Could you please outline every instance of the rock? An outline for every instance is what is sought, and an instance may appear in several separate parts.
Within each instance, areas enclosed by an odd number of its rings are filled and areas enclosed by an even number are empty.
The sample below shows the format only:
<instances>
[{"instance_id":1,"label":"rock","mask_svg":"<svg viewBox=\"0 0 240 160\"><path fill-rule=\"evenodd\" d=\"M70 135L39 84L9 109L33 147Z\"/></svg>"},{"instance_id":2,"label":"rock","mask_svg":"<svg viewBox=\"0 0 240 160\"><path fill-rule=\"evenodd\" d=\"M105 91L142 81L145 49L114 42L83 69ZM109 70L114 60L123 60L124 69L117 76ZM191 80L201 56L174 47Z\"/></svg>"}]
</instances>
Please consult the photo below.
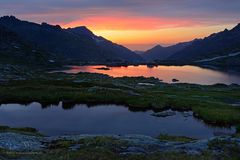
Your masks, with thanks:
<instances>
[{"instance_id":1,"label":"rock","mask_svg":"<svg viewBox=\"0 0 240 160\"><path fill-rule=\"evenodd\" d=\"M50 63L54 63L56 61L53 60L49 60Z\"/></svg>"},{"instance_id":2,"label":"rock","mask_svg":"<svg viewBox=\"0 0 240 160\"><path fill-rule=\"evenodd\" d=\"M78 150L85 145L77 142L81 140L86 139L90 139L94 140L94 138L99 137L108 137L114 139L113 143L115 148L114 149L117 153L125 155L126 154L147 154L157 152L182 152L186 153L190 155L196 155L201 154L206 151L215 153L220 155L221 150L221 146L217 146L209 149L209 142L216 140L225 141L225 147L228 146L228 142L231 144L236 144L240 145L240 138L228 136L220 137L214 137L209 139L190 141L192 142L179 142L165 141L167 140L162 141L158 139L149 136L139 135L122 135L124 136L118 135L75 135L63 136L41 137L21 134L17 133L3 132L0 135L0 149L6 149L12 151L30 152L33 151L42 151L46 149L51 143L55 141L59 141L63 140L64 141L69 140L77 143L69 147L69 150ZM105 147L111 149L112 144L104 146ZM114 143L116 142L122 142L120 143Z\"/></svg>"},{"instance_id":3,"label":"rock","mask_svg":"<svg viewBox=\"0 0 240 160\"><path fill-rule=\"evenodd\" d=\"M221 132L214 132L213 135L216 136L231 136L232 134L233 133Z\"/></svg>"},{"instance_id":4,"label":"rock","mask_svg":"<svg viewBox=\"0 0 240 160\"><path fill-rule=\"evenodd\" d=\"M149 83L138 83L138 85L153 86L155 86L155 84Z\"/></svg>"},{"instance_id":5,"label":"rock","mask_svg":"<svg viewBox=\"0 0 240 160\"><path fill-rule=\"evenodd\" d=\"M172 79L172 82L179 82L179 80L177 79Z\"/></svg>"},{"instance_id":6,"label":"rock","mask_svg":"<svg viewBox=\"0 0 240 160\"><path fill-rule=\"evenodd\" d=\"M167 111L165 111L151 114L152 116L159 117L167 117L176 115L176 112L169 110Z\"/></svg>"},{"instance_id":7,"label":"rock","mask_svg":"<svg viewBox=\"0 0 240 160\"><path fill-rule=\"evenodd\" d=\"M189 117L193 116L193 113L191 112L184 112L181 114L185 117Z\"/></svg>"},{"instance_id":8,"label":"rock","mask_svg":"<svg viewBox=\"0 0 240 160\"><path fill-rule=\"evenodd\" d=\"M128 147L125 152L120 153L125 155L128 154L142 154L147 152L142 148L140 147Z\"/></svg>"},{"instance_id":9,"label":"rock","mask_svg":"<svg viewBox=\"0 0 240 160\"><path fill-rule=\"evenodd\" d=\"M75 151L80 149L82 145L81 144L77 144L75 145L74 145L68 148L71 149L69 150Z\"/></svg>"},{"instance_id":10,"label":"rock","mask_svg":"<svg viewBox=\"0 0 240 160\"><path fill-rule=\"evenodd\" d=\"M235 102L237 103L230 104L235 107L240 107L240 102Z\"/></svg>"},{"instance_id":11,"label":"rock","mask_svg":"<svg viewBox=\"0 0 240 160\"><path fill-rule=\"evenodd\" d=\"M41 137L26 135L14 133L6 132L2 133L0 133L0 148L1 148L14 151L37 151L42 149L42 147L44 147L41 142L43 140Z\"/></svg>"},{"instance_id":12,"label":"rock","mask_svg":"<svg viewBox=\"0 0 240 160\"><path fill-rule=\"evenodd\" d=\"M106 67L102 67L98 68L95 69L99 70L110 70L110 68Z\"/></svg>"}]
</instances>

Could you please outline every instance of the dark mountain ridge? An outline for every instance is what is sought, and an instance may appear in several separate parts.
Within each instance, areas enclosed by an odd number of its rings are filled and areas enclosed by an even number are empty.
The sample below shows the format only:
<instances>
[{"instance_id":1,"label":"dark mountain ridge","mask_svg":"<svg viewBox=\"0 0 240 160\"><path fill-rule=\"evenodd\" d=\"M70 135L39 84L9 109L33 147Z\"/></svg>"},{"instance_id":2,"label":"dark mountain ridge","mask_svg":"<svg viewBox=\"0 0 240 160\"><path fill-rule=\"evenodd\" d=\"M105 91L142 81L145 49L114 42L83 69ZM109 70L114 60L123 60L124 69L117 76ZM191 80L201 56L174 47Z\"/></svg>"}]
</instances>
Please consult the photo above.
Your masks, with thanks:
<instances>
[{"instance_id":1,"label":"dark mountain ridge","mask_svg":"<svg viewBox=\"0 0 240 160\"><path fill-rule=\"evenodd\" d=\"M10 31L6 28L2 26L0 26L0 63L12 64L17 65L25 65L38 66L42 66L49 65L56 62L58 58L53 54L47 52L38 48L36 48L26 43L21 40L16 33Z\"/></svg>"},{"instance_id":2,"label":"dark mountain ridge","mask_svg":"<svg viewBox=\"0 0 240 160\"><path fill-rule=\"evenodd\" d=\"M66 61L73 62L110 62L141 62L142 58L133 52L126 48L122 46L113 43L101 37L96 36L89 30L85 27L79 27L66 29L62 29L59 25L54 26L46 23L38 24L30 22L20 20L12 16L5 16L0 18L0 25L3 26L12 32L16 33L19 38L23 41L30 44L35 47L41 48L49 52L54 53L60 57L63 57Z\"/></svg>"},{"instance_id":3,"label":"dark mountain ridge","mask_svg":"<svg viewBox=\"0 0 240 160\"><path fill-rule=\"evenodd\" d=\"M224 31L217 33L211 34L210 36L206 37L203 39L198 39L194 41L188 46L169 57L168 60L182 61L189 62L193 62L208 58L211 58L228 54L240 51L240 24L237 25L237 26L230 30L225 29Z\"/></svg>"},{"instance_id":4,"label":"dark mountain ridge","mask_svg":"<svg viewBox=\"0 0 240 160\"><path fill-rule=\"evenodd\" d=\"M149 50L148 50L143 54L142 55L143 58L148 61L163 60L165 60L175 53L181 50L187 46L190 45L191 42L182 42L184 43L179 43L175 45L166 47L164 47L160 45L158 45Z\"/></svg>"},{"instance_id":5,"label":"dark mountain ridge","mask_svg":"<svg viewBox=\"0 0 240 160\"><path fill-rule=\"evenodd\" d=\"M179 43L173 46L165 47L158 45L144 53L137 54L125 47L112 42L100 36L97 36L85 26L82 26L74 28L63 29L58 25L52 25L45 23L39 24L20 20L12 16L5 16L0 18L1 39L1 60L5 57L11 57L11 50L13 55L18 57L17 52L28 53L25 58L26 59L36 57L36 51L40 53L41 57L45 57L43 61L60 61L66 64L75 64L79 63L96 64L120 64L125 63L129 64L142 63L146 60L146 62L152 62L174 64L178 63L179 64L216 64L215 61L219 64L238 64L239 55L232 54L240 52L240 24L230 30L225 29L224 31L212 34L209 36L202 39L196 39L189 42ZM19 51L15 50L20 48L16 45L9 45L16 43L23 47ZM4 47L9 49L4 51ZM32 62L37 61L37 58ZM231 55L231 57L226 56ZM219 57L224 56L219 59Z\"/></svg>"}]
</instances>

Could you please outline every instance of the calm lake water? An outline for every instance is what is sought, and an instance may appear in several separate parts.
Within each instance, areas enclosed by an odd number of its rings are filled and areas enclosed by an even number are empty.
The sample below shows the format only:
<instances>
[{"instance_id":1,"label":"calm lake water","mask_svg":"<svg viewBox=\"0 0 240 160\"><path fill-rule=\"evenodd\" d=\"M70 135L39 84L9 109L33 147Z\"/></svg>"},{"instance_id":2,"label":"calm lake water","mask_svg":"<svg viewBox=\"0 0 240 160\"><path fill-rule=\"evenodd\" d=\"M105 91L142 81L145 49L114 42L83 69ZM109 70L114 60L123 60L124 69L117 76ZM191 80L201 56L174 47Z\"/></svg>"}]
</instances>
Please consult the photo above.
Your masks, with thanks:
<instances>
[{"instance_id":1,"label":"calm lake water","mask_svg":"<svg viewBox=\"0 0 240 160\"><path fill-rule=\"evenodd\" d=\"M79 134L140 134L154 136L161 134L159 133L165 134L187 136L198 138L207 138L212 136L216 133L234 133L236 128L229 128L211 127L199 120L194 118L191 112L182 113L178 112L174 115L167 117L156 117L152 115L154 111L136 112L130 111L127 107L114 105L100 105L90 108L86 105L77 105L73 108L65 111L62 107L62 103L43 109L39 103L32 103L28 105L12 104L5 104L0 106L0 125L7 125L13 127L32 127L37 129L42 133L49 135Z\"/></svg>"},{"instance_id":2,"label":"calm lake water","mask_svg":"<svg viewBox=\"0 0 240 160\"><path fill-rule=\"evenodd\" d=\"M176 79L180 80L181 83L192 83L199 84L210 85L218 83L231 84L233 83L240 84L240 72L239 72L235 70L228 70L222 71L194 66L161 66L150 68L145 65L141 65L139 66L117 67L109 67L110 70L100 70L96 68L106 67L104 66L70 66L70 68L62 71L60 72L71 73L87 72L96 73L101 73L109 75L114 77L131 76L135 76L154 77L158 78L164 81L164 82L171 83L172 79Z\"/></svg>"}]
</instances>

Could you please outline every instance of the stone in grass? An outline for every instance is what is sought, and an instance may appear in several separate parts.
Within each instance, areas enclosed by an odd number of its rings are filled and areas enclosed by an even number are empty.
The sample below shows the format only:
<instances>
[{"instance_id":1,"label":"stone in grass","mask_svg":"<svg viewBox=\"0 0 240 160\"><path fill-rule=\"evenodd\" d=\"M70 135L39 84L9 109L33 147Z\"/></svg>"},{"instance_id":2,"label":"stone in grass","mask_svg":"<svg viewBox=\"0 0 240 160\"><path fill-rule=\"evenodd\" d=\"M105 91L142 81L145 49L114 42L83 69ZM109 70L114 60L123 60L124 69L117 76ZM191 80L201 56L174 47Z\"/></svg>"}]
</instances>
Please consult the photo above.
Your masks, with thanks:
<instances>
[{"instance_id":1,"label":"stone in grass","mask_svg":"<svg viewBox=\"0 0 240 160\"><path fill-rule=\"evenodd\" d=\"M110 70L110 68L106 67L100 67L95 69L99 70Z\"/></svg>"},{"instance_id":2,"label":"stone in grass","mask_svg":"<svg viewBox=\"0 0 240 160\"><path fill-rule=\"evenodd\" d=\"M179 80L174 78L173 80L172 78L172 82L179 82Z\"/></svg>"},{"instance_id":3,"label":"stone in grass","mask_svg":"<svg viewBox=\"0 0 240 160\"><path fill-rule=\"evenodd\" d=\"M151 114L152 116L159 117L167 117L176 115L176 112L169 110L167 111L159 112Z\"/></svg>"}]
</instances>

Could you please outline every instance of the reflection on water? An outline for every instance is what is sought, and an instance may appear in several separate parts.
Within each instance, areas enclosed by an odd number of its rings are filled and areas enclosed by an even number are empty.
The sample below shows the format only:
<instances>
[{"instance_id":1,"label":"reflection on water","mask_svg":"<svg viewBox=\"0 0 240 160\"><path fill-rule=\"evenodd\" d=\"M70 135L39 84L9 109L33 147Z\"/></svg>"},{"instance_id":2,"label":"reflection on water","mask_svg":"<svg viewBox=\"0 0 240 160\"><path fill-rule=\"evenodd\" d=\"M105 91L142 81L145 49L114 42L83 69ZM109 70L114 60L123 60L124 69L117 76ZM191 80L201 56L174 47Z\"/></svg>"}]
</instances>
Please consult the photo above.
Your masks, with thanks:
<instances>
[{"instance_id":1,"label":"reflection on water","mask_svg":"<svg viewBox=\"0 0 240 160\"><path fill-rule=\"evenodd\" d=\"M100 70L96 68L101 68L106 66L70 66L70 69L65 70L62 72L69 73L76 73L83 72L100 73L107 74L114 77L130 76L128 77L135 76L155 77L165 81L163 82L171 83L172 79L176 79L180 80L181 83L188 83L205 84L209 85L219 83L229 84L233 83L240 84L240 74L233 72L223 71L219 71L215 69L203 68L195 66L166 66L148 67L144 65L143 65L138 66L118 67L109 67L110 70Z\"/></svg>"},{"instance_id":2,"label":"reflection on water","mask_svg":"<svg viewBox=\"0 0 240 160\"><path fill-rule=\"evenodd\" d=\"M13 127L31 127L39 129L43 133L49 135L78 134L141 134L145 135L156 136L161 133L164 134L187 136L198 138L207 138L212 136L216 133L234 133L236 128L229 128L211 127L198 120L193 117L191 112L182 113L178 112L170 116L164 117L157 117L152 115L154 111L136 112L129 111L127 107L114 105L100 105L90 108L85 105L76 105L73 109L65 110L61 107L62 103L43 109L39 103L32 103L27 106L18 104L8 104L0 106L0 125L7 125Z\"/></svg>"}]
</instances>

